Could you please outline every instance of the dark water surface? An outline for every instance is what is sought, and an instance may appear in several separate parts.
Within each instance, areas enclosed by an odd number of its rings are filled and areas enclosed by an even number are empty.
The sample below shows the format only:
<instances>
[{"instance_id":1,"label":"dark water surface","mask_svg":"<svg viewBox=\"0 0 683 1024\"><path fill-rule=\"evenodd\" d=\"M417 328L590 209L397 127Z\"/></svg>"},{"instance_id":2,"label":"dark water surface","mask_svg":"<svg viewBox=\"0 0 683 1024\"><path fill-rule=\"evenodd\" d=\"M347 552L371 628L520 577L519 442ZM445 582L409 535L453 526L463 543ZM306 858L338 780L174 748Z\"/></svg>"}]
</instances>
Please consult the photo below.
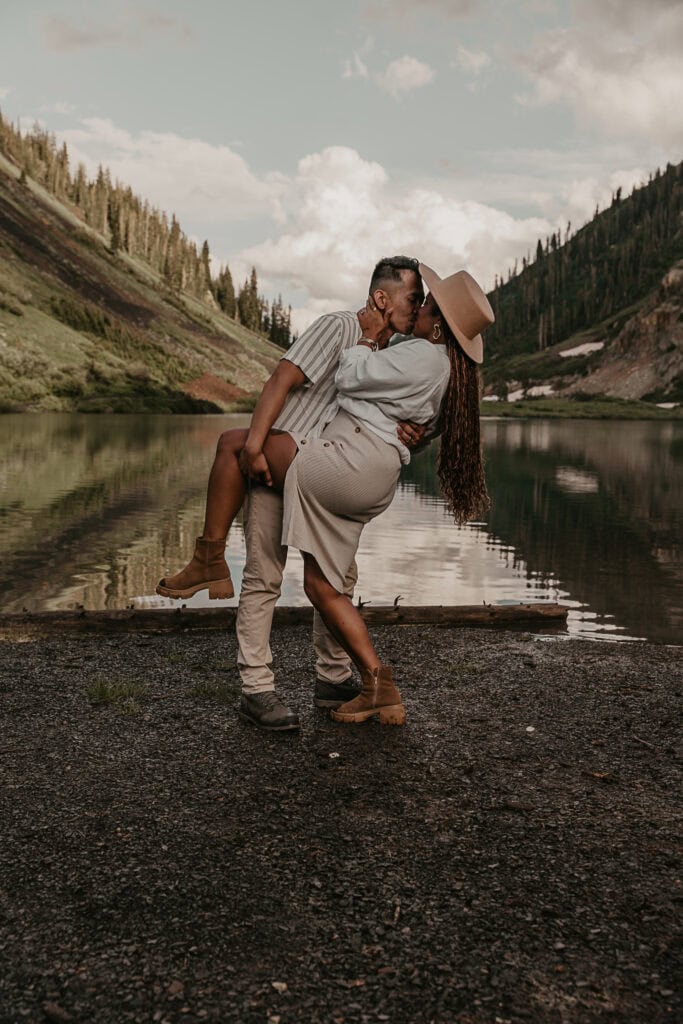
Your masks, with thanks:
<instances>
[{"instance_id":1,"label":"dark water surface","mask_svg":"<svg viewBox=\"0 0 683 1024\"><path fill-rule=\"evenodd\" d=\"M361 599L385 605L401 594L403 604L465 604L557 600L570 605L570 634L619 640L637 637L678 644L683 634L683 424L676 422L521 421L484 420L488 483L494 506L486 522L457 529L439 497L434 447L416 458L405 471L393 506L365 529L359 559ZM246 425L248 417L99 416L41 414L0 416L0 611L163 605L153 590L161 574L184 565L202 528L206 481L219 432L230 425ZM299 554L291 551L282 598L284 604L304 603ZM241 526L236 524L229 539L228 557L238 589L245 556ZM204 592L187 604L209 604Z\"/></svg>"}]
</instances>

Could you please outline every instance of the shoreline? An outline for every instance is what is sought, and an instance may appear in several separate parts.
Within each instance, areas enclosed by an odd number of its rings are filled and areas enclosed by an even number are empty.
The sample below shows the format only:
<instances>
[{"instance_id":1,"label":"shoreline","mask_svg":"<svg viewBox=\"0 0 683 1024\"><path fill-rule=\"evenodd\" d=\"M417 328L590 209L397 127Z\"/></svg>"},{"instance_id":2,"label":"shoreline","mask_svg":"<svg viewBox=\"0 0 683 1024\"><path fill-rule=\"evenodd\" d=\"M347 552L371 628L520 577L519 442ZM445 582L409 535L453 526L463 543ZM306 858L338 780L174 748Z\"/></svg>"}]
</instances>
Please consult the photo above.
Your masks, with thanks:
<instances>
[{"instance_id":1,"label":"shoreline","mask_svg":"<svg viewBox=\"0 0 683 1024\"><path fill-rule=\"evenodd\" d=\"M12 639L18 634L40 637L68 632L114 634L130 632L173 632L189 630L203 630L230 629L234 627L238 609L234 606L212 608L192 607L179 603L174 607L149 608L131 607L122 609L88 610L81 608L76 610L0 613L0 639ZM514 629L537 628L562 629L566 627L569 607L551 602L446 606L416 605L360 605L362 615L369 626L430 624L450 627L465 626ZM273 628L282 628L303 625L312 626L314 608L309 604L291 606L279 605L274 609Z\"/></svg>"},{"instance_id":2,"label":"shoreline","mask_svg":"<svg viewBox=\"0 0 683 1024\"><path fill-rule=\"evenodd\" d=\"M491 401L482 401L480 408L480 417L486 419L536 419L540 418L559 419L583 419L606 420L678 421L683 420L683 407L679 405L671 409L662 409L655 405L638 400L624 400L596 396L585 400L539 398L523 399L515 402Z\"/></svg>"},{"instance_id":3,"label":"shoreline","mask_svg":"<svg viewBox=\"0 0 683 1024\"><path fill-rule=\"evenodd\" d=\"M662 1022L673 1020L681 1005L676 986L680 868L676 852L682 753L678 723L683 677L683 654L654 644L545 643L527 632L421 625L371 627L382 658L395 667L409 717L406 728L338 726L312 704L314 665L308 625L276 628L271 639L280 693L302 714L301 734L266 735L238 719L234 635L230 630L104 635L70 633L0 642L0 687L5 715L0 757L4 799L1 806L0 999L7 1019L199 1022L363 1022L493 1024L494 1020L556 1024Z\"/></svg>"},{"instance_id":4,"label":"shoreline","mask_svg":"<svg viewBox=\"0 0 683 1024\"><path fill-rule=\"evenodd\" d=\"M558 419L636 420L675 421L683 420L683 404L671 409L662 409L655 405L638 400L624 400L597 396L589 400L553 399L542 398L522 399L515 402L483 401L480 408L480 417L486 419L506 419L510 418L531 419L543 418ZM0 402L0 415L80 414L89 416L108 415L164 415L219 416L250 415L257 399L249 399L224 410L218 407L212 411L184 409L178 412L168 409L160 411L142 405L138 408L100 408L91 410L77 409L33 408L12 404L9 400Z\"/></svg>"}]
</instances>

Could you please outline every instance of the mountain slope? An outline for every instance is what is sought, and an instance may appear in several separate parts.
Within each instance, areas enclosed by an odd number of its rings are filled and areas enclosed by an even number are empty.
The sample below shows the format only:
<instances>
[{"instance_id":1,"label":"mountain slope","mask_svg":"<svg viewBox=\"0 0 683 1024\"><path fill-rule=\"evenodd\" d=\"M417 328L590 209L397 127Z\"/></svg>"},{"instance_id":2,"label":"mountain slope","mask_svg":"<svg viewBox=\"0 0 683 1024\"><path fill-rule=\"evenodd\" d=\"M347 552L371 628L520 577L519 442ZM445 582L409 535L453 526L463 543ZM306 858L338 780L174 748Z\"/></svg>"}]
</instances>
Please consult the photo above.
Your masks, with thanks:
<instances>
[{"instance_id":1,"label":"mountain slope","mask_svg":"<svg viewBox=\"0 0 683 1024\"><path fill-rule=\"evenodd\" d=\"M569 396L578 393L632 399L646 398L653 401L680 403L683 399L683 261L679 261L663 278L658 288L647 296L637 312L625 324L619 333L600 351L596 353L590 365L572 381L558 381L559 389Z\"/></svg>"},{"instance_id":2,"label":"mountain slope","mask_svg":"<svg viewBox=\"0 0 683 1024\"><path fill-rule=\"evenodd\" d=\"M572 395L582 392L620 397L681 401L683 362L680 333L681 286L680 271L683 261L683 164L668 167L624 200L618 191L611 205L562 244L558 233L543 245L539 239L535 261L524 260L522 271L499 283L489 296L498 320L487 336L486 386L488 394L550 393Z\"/></svg>"},{"instance_id":3,"label":"mountain slope","mask_svg":"<svg viewBox=\"0 0 683 1024\"><path fill-rule=\"evenodd\" d=\"M239 325L208 304L186 294L171 291L153 268L124 254L112 254L101 237L64 204L28 178L21 182L19 168L0 154L0 408L96 411L218 411L250 404L282 352L260 336Z\"/></svg>"}]
</instances>

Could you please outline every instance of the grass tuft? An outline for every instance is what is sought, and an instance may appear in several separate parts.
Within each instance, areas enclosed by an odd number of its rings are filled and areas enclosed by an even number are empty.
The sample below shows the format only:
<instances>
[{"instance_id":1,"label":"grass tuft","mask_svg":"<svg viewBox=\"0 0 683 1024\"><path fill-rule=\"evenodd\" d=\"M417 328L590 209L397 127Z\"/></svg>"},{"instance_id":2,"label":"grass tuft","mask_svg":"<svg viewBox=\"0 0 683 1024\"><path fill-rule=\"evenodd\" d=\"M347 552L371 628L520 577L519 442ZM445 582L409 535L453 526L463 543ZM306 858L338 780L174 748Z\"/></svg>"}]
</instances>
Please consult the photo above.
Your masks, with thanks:
<instances>
[{"instance_id":1,"label":"grass tuft","mask_svg":"<svg viewBox=\"0 0 683 1024\"><path fill-rule=\"evenodd\" d=\"M143 697L146 691L146 685L136 680L114 680L96 679L85 688L85 694L92 704L98 706L109 704L119 705L126 713L135 713L140 709L136 699Z\"/></svg>"}]
</instances>

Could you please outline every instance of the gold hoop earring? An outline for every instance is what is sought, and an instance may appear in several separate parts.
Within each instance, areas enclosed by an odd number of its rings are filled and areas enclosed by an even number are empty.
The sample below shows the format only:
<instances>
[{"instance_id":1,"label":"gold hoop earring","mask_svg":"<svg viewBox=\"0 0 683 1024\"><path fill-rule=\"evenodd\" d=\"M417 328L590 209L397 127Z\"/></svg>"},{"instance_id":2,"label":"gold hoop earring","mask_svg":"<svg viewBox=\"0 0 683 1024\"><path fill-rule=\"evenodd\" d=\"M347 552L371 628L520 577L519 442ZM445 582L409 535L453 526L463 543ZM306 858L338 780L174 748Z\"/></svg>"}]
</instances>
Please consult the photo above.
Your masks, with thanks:
<instances>
[{"instance_id":1,"label":"gold hoop earring","mask_svg":"<svg viewBox=\"0 0 683 1024\"><path fill-rule=\"evenodd\" d=\"M433 340L438 341L441 336L441 329L440 324L434 324L433 335Z\"/></svg>"}]
</instances>

